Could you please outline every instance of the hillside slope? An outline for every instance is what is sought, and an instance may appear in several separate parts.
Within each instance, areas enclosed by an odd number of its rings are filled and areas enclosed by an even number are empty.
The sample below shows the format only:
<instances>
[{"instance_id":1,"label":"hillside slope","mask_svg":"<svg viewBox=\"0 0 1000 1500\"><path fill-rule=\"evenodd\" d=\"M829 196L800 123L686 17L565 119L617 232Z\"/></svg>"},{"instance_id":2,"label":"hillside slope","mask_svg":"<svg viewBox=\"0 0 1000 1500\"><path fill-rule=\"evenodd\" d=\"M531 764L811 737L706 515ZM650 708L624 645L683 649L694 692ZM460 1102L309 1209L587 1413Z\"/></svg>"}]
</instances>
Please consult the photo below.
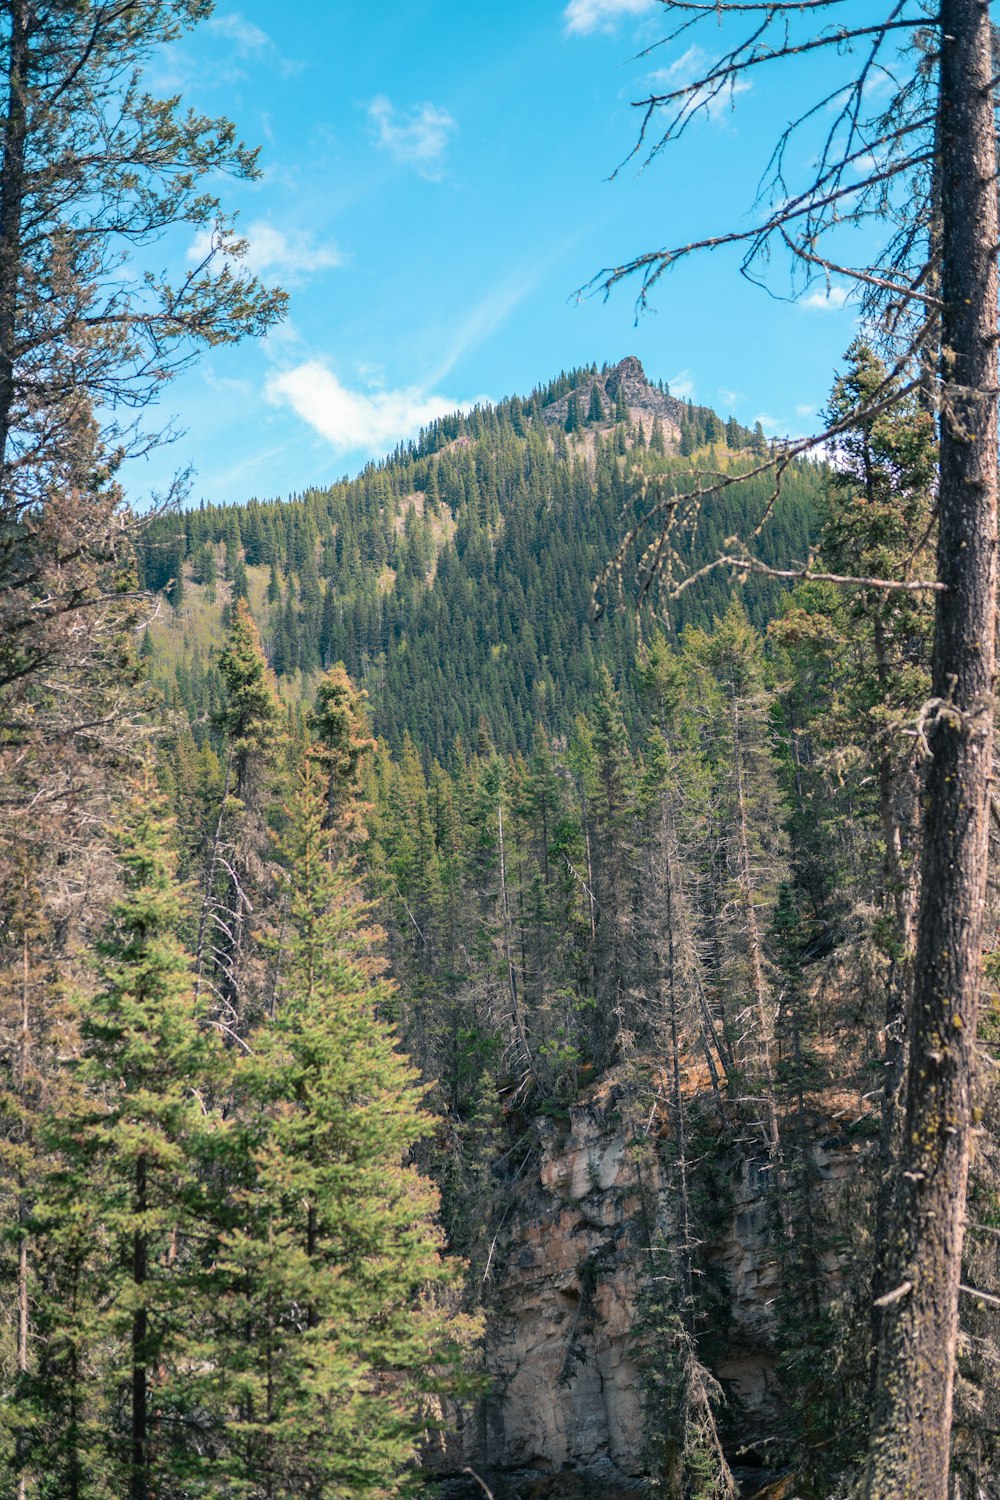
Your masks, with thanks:
<instances>
[{"instance_id":1,"label":"hillside slope","mask_svg":"<svg viewBox=\"0 0 1000 1500\"><path fill-rule=\"evenodd\" d=\"M628 695L637 632L626 579L620 608L595 626L591 617L591 584L644 500L644 478L681 486L693 463L709 468L753 467L764 437L675 398L648 382L637 359L599 370L594 366L562 376L525 400L515 398L434 424L420 439L350 480L283 501L213 506L165 518L150 529L142 561L144 582L171 601L151 631L152 675L196 726L204 726L219 693L211 655L222 636L226 603L247 596L286 697L300 699L320 671L339 659L370 694L375 729L395 750L408 732L426 755L449 759L456 739L474 744L484 722L499 750L528 749L537 722L562 735L594 692L599 665L607 664ZM814 526L820 472L813 464L795 468L764 539L765 558L803 557ZM705 561L733 531L750 529L765 505L770 484L754 479L711 508L689 550L692 565ZM726 577L703 581L679 600L669 625L673 633L722 613L731 589ZM750 618L761 624L773 613L780 588L757 578L743 593Z\"/></svg>"}]
</instances>

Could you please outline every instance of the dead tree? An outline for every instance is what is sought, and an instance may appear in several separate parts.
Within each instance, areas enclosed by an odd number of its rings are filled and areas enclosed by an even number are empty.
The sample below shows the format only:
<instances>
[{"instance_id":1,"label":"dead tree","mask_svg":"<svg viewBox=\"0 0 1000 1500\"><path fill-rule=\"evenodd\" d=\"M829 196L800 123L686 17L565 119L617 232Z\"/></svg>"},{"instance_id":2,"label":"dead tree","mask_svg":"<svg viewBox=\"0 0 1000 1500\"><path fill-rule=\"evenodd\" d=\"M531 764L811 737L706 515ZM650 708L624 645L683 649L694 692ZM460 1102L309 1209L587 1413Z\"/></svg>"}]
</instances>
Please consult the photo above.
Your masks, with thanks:
<instances>
[{"instance_id":1,"label":"dead tree","mask_svg":"<svg viewBox=\"0 0 1000 1500\"><path fill-rule=\"evenodd\" d=\"M921 900L916 928L915 981L908 1022L910 1059L890 1247L890 1290L882 1295L876 1388L864 1493L871 1500L908 1496L944 1500L947 1484L981 962L995 671L997 448L997 179L992 30L988 0L884 0L875 17L835 0L662 0L671 29L658 48L720 24L721 45L697 77L665 94L646 97L637 152L653 159L699 116L758 73L818 54L827 59L829 84L779 138L761 184L768 211L752 227L650 252L599 274L589 289L607 292L628 277L640 278L640 308L669 267L688 255L725 246L743 248L743 275L761 280L775 251L789 252L793 295L815 281L842 279L852 286L887 357L887 381L834 427L778 450L757 466L774 474L774 492L751 537L733 538L705 570L763 571L753 547L794 459L917 390L938 412L940 437L937 577L852 580L873 587L930 589L935 596L932 694L918 726L930 756L922 829ZM664 585L668 596L690 585L677 537L696 525L705 498L741 480L734 473L696 477L687 493L656 496L628 532L597 588L635 557L643 595ZM876 258L852 265L828 249L832 232L874 221L882 227L884 247ZM790 560L782 576L808 576L814 559ZM813 160L804 185L791 181L793 163ZM888 107L872 103L876 79L889 84Z\"/></svg>"}]
</instances>

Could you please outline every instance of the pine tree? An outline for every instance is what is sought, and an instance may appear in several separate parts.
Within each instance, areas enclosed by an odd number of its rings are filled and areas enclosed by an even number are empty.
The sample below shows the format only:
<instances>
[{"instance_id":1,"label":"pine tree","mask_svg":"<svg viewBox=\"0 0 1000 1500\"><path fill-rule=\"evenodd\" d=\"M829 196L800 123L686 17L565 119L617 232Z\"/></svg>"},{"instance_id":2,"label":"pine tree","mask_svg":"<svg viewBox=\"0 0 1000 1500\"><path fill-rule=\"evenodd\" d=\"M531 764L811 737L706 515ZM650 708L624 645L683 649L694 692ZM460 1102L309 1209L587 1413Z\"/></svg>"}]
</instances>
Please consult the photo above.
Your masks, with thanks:
<instances>
[{"instance_id":1,"label":"pine tree","mask_svg":"<svg viewBox=\"0 0 1000 1500\"><path fill-rule=\"evenodd\" d=\"M606 1056L626 1057L633 1045L638 1027L634 1011L634 891L631 877L632 855L634 850L637 783L621 701L608 669L602 666L588 728L591 747L578 761L588 787L589 815L593 829L589 867L596 908L595 983L601 1046Z\"/></svg>"},{"instance_id":2,"label":"pine tree","mask_svg":"<svg viewBox=\"0 0 1000 1500\"><path fill-rule=\"evenodd\" d=\"M258 631L245 599L237 601L227 641L219 654L218 665L225 689L225 704L217 720L233 765L235 795L245 804L261 791L256 778L262 763L277 737L280 720L279 702L264 656Z\"/></svg>"},{"instance_id":3,"label":"pine tree","mask_svg":"<svg viewBox=\"0 0 1000 1500\"><path fill-rule=\"evenodd\" d=\"M316 740L315 754L322 764L327 778L329 795L327 825L329 829L337 828L340 836L350 839L363 833L358 798L358 786L363 758L377 748L377 742L372 738L364 706L364 695L355 688L342 663L337 663L324 676L319 685L311 723Z\"/></svg>"},{"instance_id":4,"label":"pine tree","mask_svg":"<svg viewBox=\"0 0 1000 1500\"><path fill-rule=\"evenodd\" d=\"M234 1161L248 1171L237 1191L238 1221L226 1238L219 1259L219 1307L226 1314L216 1333L216 1362L201 1380L202 1398L216 1413L234 1412L220 1469L233 1493L291 1500L409 1491L426 1396L453 1386L462 1321L446 1303L455 1272L442 1257L435 1191L406 1160L411 1149L434 1128L423 1109L416 1071L399 1052L393 1032L376 1014L388 998L351 876L331 863L331 832L324 827L330 797L318 761L309 756L290 810L290 830L283 849L290 894L289 934L275 1018L255 1035L237 1070L237 1089L251 1104L242 1121Z\"/></svg>"},{"instance_id":5,"label":"pine tree","mask_svg":"<svg viewBox=\"0 0 1000 1500\"><path fill-rule=\"evenodd\" d=\"M266 662L258 633L245 599L236 604L226 643L219 654L218 667L226 697L215 721L224 741L225 767L222 795L208 852L195 958L198 981L208 980L221 1007L219 1015L230 1027L239 1028L246 1014L262 1002L260 969L254 970L247 940L247 925L256 894L265 888L271 841L265 818L283 716L274 681Z\"/></svg>"},{"instance_id":6,"label":"pine tree","mask_svg":"<svg viewBox=\"0 0 1000 1500\"><path fill-rule=\"evenodd\" d=\"M59 1154L34 1213L35 1228L49 1265L38 1314L43 1351L33 1388L38 1452L27 1457L41 1493L77 1497L113 1494L147 1500L169 1475L181 1478L198 1462L198 1441L188 1377L191 1360L201 1356L198 1340L204 1309L201 1274L213 1235L201 1175L218 1121L208 1103L221 1077L221 1054L193 993L189 958L177 940L184 909L164 806L147 771L115 840L123 885L100 949L99 989L80 1003L81 1058L76 1070L77 1093L47 1126L48 1145Z\"/></svg>"},{"instance_id":7,"label":"pine tree","mask_svg":"<svg viewBox=\"0 0 1000 1500\"><path fill-rule=\"evenodd\" d=\"M769 718L771 699L761 642L747 620L740 602L735 599L711 635L696 631L689 633L685 645L692 661L707 669L707 704L718 854L713 873L716 980L733 1057L761 1109L756 1118L766 1139L775 1190L780 1188L781 1145L775 1087L777 995L767 933L782 883L788 879L785 813Z\"/></svg>"}]
</instances>

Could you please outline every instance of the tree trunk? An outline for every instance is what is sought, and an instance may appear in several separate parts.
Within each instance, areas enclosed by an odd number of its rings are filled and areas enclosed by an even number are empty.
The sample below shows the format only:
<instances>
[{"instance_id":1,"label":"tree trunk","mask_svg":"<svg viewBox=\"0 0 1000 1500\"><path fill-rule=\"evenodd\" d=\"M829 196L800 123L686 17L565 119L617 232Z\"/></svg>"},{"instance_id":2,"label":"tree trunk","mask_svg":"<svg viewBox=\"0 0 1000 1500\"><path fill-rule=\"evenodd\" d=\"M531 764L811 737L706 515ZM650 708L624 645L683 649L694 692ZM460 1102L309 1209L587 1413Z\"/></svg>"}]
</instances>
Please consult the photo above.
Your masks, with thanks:
<instances>
[{"instance_id":1,"label":"tree trunk","mask_svg":"<svg viewBox=\"0 0 1000 1500\"><path fill-rule=\"evenodd\" d=\"M666 884L666 920L668 951L668 980L671 1078L671 1108L678 1205L681 1294L681 1318L685 1331L694 1338L694 1311L692 1249L693 1240L689 1197L686 1128L682 1090L677 985L677 957L675 945L675 918L673 898L673 869L668 865Z\"/></svg>"},{"instance_id":2,"label":"tree trunk","mask_svg":"<svg viewBox=\"0 0 1000 1500\"><path fill-rule=\"evenodd\" d=\"M147 1500L149 1475L146 1346L148 1335L148 1313L141 1300L132 1318L132 1411L130 1500ZM137 1296L142 1299L148 1271L148 1252L147 1237L142 1218L147 1208L147 1174L145 1157L140 1156L136 1162L135 1175L135 1211L140 1221L133 1234L133 1282Z\"/></svg>"},{"instance_id":3,"label":"tree trunk","mask_svg":"<svg viewBox=\"0 0 1000 1500\"><path fill-rule=\"evenodd\" d=\"M938 703L928 735L933 756L927 782L906 1114L890 1247L890 1289L884 1296L873 1421L863 1494L872 1500L946 1500L971 1120L971 1092L979 995L992 745L996 584L997 199L990 18L988 0L942 0L940 97L943 341L938 575L947 590L937 595L932 689Z\"/></svg>"},{"instance_id":4,"label":"tree trunk","mask_svg":"<svg viewBox=\"0 0 1000 1500\"><path fill-rule=\"evenodd\" d=\"M28 1216L27 1187L22 1169L18 1174L18 1215L20 1230L18 1257L17 1292L18 1319L17 1324L17 1371L23 1383L28 1372L29 1323L28 1256L27 1222ZM31 1037L30 1018L30 954L28 937L25 933L22 942L21 1032L18 1065L18 1083L22 1110L26 1116L28 1111L27 1084ZM17 1500L27 1500L27 1476L24 1470L28 1433L19 1427L16 1439L16 1459L18 1467ZM22 1139L27 1128L22 1124Z\"/></svg>"},{"instance_id":5,"label":"tree trunk","mask_svg":"<svg viewBox=\"0 0 1000 1500\"><path fill-rule=\"evenodd\" d=\"M906 852L915 840L919 794L917 787L899 785L904 772L894 769L890 756L882 754L878 763L880 817L885 845L882 880L893 901L895 947L886 981L885 1042L878 1165L879 1171L874 1240L875 1254L871 1338L872 1356L869 1379L874 1382L877 1372L877 1357L884 1311L880 1298L891 1288L888 1249L895 1211L896 1167L900 1157L908 1072L908 1021L911 1011L914 926L917 914L918 874L907 867ZM875 636L880 680L885 649L877 622Z\"/></svg>"},{"instance_id":6,"label":"tree trunk","mask_svg":"<svg viewBox=\"0 0 1000 1500\"><path fill-rule=\"evenodd\" d=\"M759 1041L758 1056L765 1096L766 1125L773 1184L781 1203L781 1143L776 1102L775 1076L771 1052L771 1022L768 1015L769 989L765 974L763 944L754 896L747 822L747 812L743 768L742 729L738 703L734 701L732 707L734 762L737 796L737 825L736 829L739 893L743 909L750 987Z\"/></svg>"},{"instance_id":7,"label":"tree trunk","mask_svg":"<svg viewBox=\"0 0 1000 1500\"><path fill-rule=\"evenodd\" d=\"M510 916L507 887L502 798L498 802L498 850L500 863L501 897L501 912L504 946L513 1025L522 1060L532 1080L537 1083L537 1076L519 1000L517 976L510 936Z\"/></svg>"},{"instance_id":8,"label":"tree trunk","mask_svg":"<svg viewBox=\"0 0 1000 1500\"><path fill-rule=\"evenodd\" d=\"M27 94L29 53L28 40L28 0L16 0L9 8L11 28L6 83L9 104L2 137L2 163L0 167L0 474L5 466L14 390L14 360L19 286L22 268L21 239L25 182L25 154L28 131ZM4 482L0 504L5 511L13 507Z\"/></svg>"}]
</instances>

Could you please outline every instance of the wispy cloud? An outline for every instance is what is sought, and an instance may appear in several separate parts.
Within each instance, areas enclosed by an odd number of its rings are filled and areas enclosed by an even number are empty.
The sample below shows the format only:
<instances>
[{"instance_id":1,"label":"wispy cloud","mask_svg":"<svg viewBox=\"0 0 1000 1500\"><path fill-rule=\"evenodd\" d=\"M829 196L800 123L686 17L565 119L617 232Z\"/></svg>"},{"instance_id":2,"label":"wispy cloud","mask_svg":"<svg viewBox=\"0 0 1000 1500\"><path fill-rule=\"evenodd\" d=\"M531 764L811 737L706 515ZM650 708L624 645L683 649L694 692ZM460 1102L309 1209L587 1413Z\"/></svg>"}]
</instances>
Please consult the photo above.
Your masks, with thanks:
<instances>
[{"instance_id":1,"label":"wispy cloud","mask_svg":"<svg viewBox=\"0 0 1000 1500\"><path fill-rule=\"evenodd\" d=\"M693 397L695 389L694 378L690 370L685 369L670 377L667 382L671 395L681 400L686 400Z\"/></svg>"},{"instance_id":2,"label":"wispy cloud","mask_svg":"<svg viewBox=\"0 0 1000 1500\"><path fill-rule=\"evenodd\" d=\"M837 284L827 287L818 288L799 300L798 306L812 310L838 310L844 307L849 295L849 288Z\"/></svg>"},{"instance_id":3,"label":"wispy cloud","mask_svg":"<svg viewBox=\"0 0 1000 1500\"><path fill-rule=\"evenodd\" d=\"M586 35L599 30L610 31L624 18L646 14L655 8L658 0L570 0L563 12L567 33Z\"/></svg>"},{"instance_id":4,"label":"wispy cloud","mask_svg":"<svg viewBox=\"0 0 1000 1500\"><path fill-rule=\"evenodd\" d=\"M443 157L458 124L445 108L426 102L408 111L398 111L387 96L379 95L369 103L368 112L377 145L388 152L398 161L414 165L426 177L437 180L442 174Z\"/></svg>"},{"instance_id":5,"label":"wispy cloud","mask_svg":"<svg viewBox=\"0 0 1000 1500\"><path fill-rule=\"evenodd\" d=\"M231 41L241 55L246 56L271 50L273 44L269 35L258 26L238 12L212 16L206 24L206 29Z\"/></svg>"},{"instance_id":6,"label":"wispy cloud","mask_svg":"<svg viewBox=\"0 0 1000 1500\"><path fill-rule=\"evenodd\" d=\"M711 63L707 53L699 45L692 45L669 66L655 70L648 75L645 82L653 94L668 94L694 83L709 71ZM694 89L684 102L684 107L689 114L702 109L712 121L718 122L733 111L736 97L751 91L752 84L744 78L732 77L717 93L704 88Z\"/></svg>"},{"instance_id":7,"label":"wispy cloud","mask_svg":"<svg viewBox=\"0 0 1000 1500\"><path fill-rule=\"evenodd\" d=\"M803 403L796 406L796 415L800 417L806 417L814 415L818 408L812 404L807 404Z\"/></svg>"},{"instance_id":8,"label":"wispy cloud","mask_svg":"<svg viewBox=\"0 0 1000 1500\"><path fill-rule=\"evenodd\" d=\"M207 21L205 29L230 43L237 57L243 60L261 60L266 58L277 66L279 72L285 77L289 77L301 71L303 65L283 56L269 34L238 11L214 15Z\"/></svg>"},{"instance_id":9,"label":"wispy cloud","mask_svg":"<svg viewBox=\"0 0 1000 1500\"><path fill-rule=\"evenodd\" d=\"M737 405L743 398L741 393L726 387L719 387L718 392L723 404L731 408Z\"/></svg>"},{"instance_id":10,"label":"wispy cloud","mask_svg":"<svg viewBox=\"0 0 1000 1500\"><path fill-rule=\"evenodd\" d=\"M784 425L781 420L766 413L759 413L752 419L755 424L759 422L761 427L765 433L776 434Z\"/></svg>"},{"instance_id":11,"label":"wispy cloud","mask_svg":"<svg viewBox=\"0 0 1000 1500\"><path fill-rule=\"evenodd\" d=\"M320 359L310 359L290 369L273 374L267 381L265 395L272 404L288 406L339 453L383 451L397 442L416 435L419 429L442 415L473 403L459 401L418 388L361 391L349 389Z\"/></svg>"},{"instance_id":12,"label":"wispy cloud","mask_svg":"<svg viewBox=\"0 0 1000 1500\"><path fill-rule=\"evenodd\" d=\"M441 360L435 368L428 384L434 384L446 377L465 355L478 346L500 328L515 309L536 286L541 273L538 267L521 279L505 283L487 292L471 310L455 330Z\"/></svg>"},{"instance_id":13,"label":"wispy cloud","mask_svg":"<svg viewBox=\"0 0 1000 1500\"><path fill-rule=\"evenodd\" d=\"M338 267L344 263L343 253L332 243L317 243L309 232L292 228L285 230L263 221L256 221L241 232L248 243L247 253L242 263L256 274L294 283L313 273ZM197 235L188 251L188 261L198 264L212 249L213 239L211 231L205 230Z\"/></svg>"}]
</instances>

